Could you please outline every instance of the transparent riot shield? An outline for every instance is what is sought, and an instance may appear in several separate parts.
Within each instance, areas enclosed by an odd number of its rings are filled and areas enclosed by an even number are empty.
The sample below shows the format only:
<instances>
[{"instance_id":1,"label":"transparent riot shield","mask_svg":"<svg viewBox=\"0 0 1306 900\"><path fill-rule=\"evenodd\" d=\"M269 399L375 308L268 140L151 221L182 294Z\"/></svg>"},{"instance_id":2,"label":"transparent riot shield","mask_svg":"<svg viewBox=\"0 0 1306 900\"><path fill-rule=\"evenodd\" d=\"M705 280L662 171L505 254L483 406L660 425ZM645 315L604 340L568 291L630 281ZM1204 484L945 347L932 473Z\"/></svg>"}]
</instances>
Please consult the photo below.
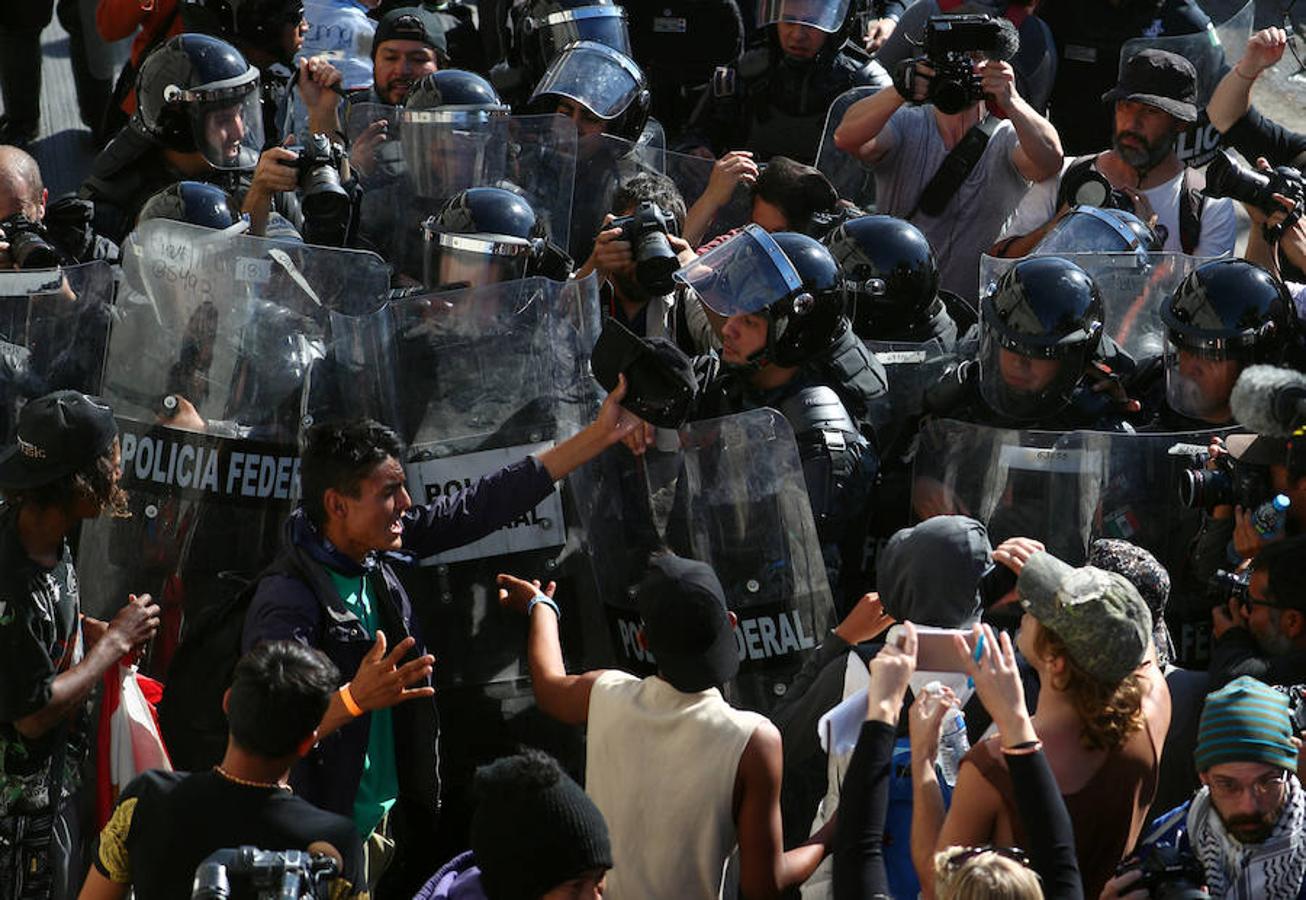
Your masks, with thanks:
<instances>
[{"instance_id":1,"label":"transparent riot shield","mask_svg":"<svg viewBox=\"0 0 1306 900\"><path fill-rule=\"evenodd\" d=\"M0 439L6 445L13 442L18 413L26 402L56 390L69 389L98 394L113 312L114 272L106 262L98 261L59 269L0 272Z\"/></svg>"},{"instance_id":2,"label":"transparent riot shield","mask_svg":"<svg viewBox=\"0 0 1306 900\"><path fill-rule=\"evenodd\" d=\"M1056 254L1079 265L1093 277L1103 297L1106 333L1137 361L1162 354L1165 344L1165 329L1160 317L1160 309L1184 277L1210 259L1163 251L1149 254L1111 253ZM996 284L998 277L1018 261L982 255L980 263L980 288L982 294Z\"/></svg>"},{"instance_id":3,"label":"transparent riot shield","mask_svg":"<svg viewBox=\"0 0 1306 900\"><path fill-rule=\"evenodd\" d=\"M345 126L351 149L351 164L370 189L404 176L405 170L401 139L402 123L401 118L402 106L361 102L348 105ZM383 139L379 136L371 140L363 140L369 128L376 123L384 123Z\"/></svg>"},{"instance_id":4,"label":"transparent riot shield","mask_svg":"<svg viewBox=\"0 0 1306 900\"><path fill-rule=\"evenodd\" d=\"M1212 21L1206 30L1194 34L1134 38L1124 43L1120 55L1121 66L1140 50L1151 48L1166 50L1188 59L1196 68L1198 79L1197 107L1199 112L1204 108L1221 78L1241 57L1253 29L1256 4L1250 0L1203 0L1200 4ZM1208 163L1220 146L1221 136L1215 126L1199 117L1199 121L1180 135L1177 146L1179 157L1189 166L1200 167Z\"/></svg>"},{"instance_id":5,"label":"transparent riot shield","mask_svg":"<svg viewBox=\"0 0 1306 900\"><path fill-rule=\"evenodd\" d=\"M153 220L132 233L124 247L123 279L100 392L115 410L121 437L123 484L130 497L130 519L93 519L81 531L80 562L98 577L82 582L83 603L90 614L110 617L131 593L150 592L164 607L164 628L153 649L149 668L164 674L185 616L232 595L272 558L282 523L298 496L298 440L305 378L324 356L330 309L347 309L385 297L389 269L373 254L274 241L199 228L167 220Z\"/></svg>"},{"instance_id":6,"label":"transparent riot shield","mask_svg":"<svg viewBox=\"0 0 1306 900\"><path fill-rule=\"evenodd\" d=\"M567 250L576 162L575 126L561 116L518 116L434 109L400 111L398 140L403 176L369 189L362 204L361 225L364 236L404 274L421 280L422 223L440 212L451 198L467 188L490 186L507 189L527 199L539 218L545 237ZM380 146L392 154L392 139Z\"/></svg>"},{"instance_id":7,"label":"transparent riot shield","mask_svg":"<svg viewBox=\"0 0 1306 900\"><path fill-rule=\"evenodd\" d=\"M734 703L762 712L772 709L834 618L834 608L792 429L778 411L763 408L722 418L689 423L665 449L653 449L637 462L621 448L605 454L611 480L603 491L592 485L585 512L585 551L600 573L602 615L608 638L607 663L646 675L655 671L656 662L634 637L640 625L635 593L650 554L667 550L709 563L721 579L729 606L739 617L736 639L741 667L735 681L725 688Z\"/></svg>"},{"instance_id":8,"label":"transparent riot shield","mask_svg":"<svg viewBox=\"0 0 1306 900\"><path fill-rule=\"evenodd\" d=\"M934 339L925 342L863 341L885 368L888 383L887 408L882 415L890 421L904 421L922 415L924 391L942 376L948 365L955 361L956 355L945 347L941 340ZM881 435L881 444L885 443Z\"/></svg>"},{"instance_id":9,"label":"transparent riot shield","mask_svg":"<svg viewBox=\"0 0 1306 900\"><path fill-rule=\"evenodd\" d=\"M857 158L839 149L834 142L834 134L849 108L855 103L876 93L878 88L864 86L850 89L837 97L830 107L818 151L815 165L832 183L841 198L868 212L874 212L875 200L875 181L873 173Z\"/></svg>"}]
</instances>

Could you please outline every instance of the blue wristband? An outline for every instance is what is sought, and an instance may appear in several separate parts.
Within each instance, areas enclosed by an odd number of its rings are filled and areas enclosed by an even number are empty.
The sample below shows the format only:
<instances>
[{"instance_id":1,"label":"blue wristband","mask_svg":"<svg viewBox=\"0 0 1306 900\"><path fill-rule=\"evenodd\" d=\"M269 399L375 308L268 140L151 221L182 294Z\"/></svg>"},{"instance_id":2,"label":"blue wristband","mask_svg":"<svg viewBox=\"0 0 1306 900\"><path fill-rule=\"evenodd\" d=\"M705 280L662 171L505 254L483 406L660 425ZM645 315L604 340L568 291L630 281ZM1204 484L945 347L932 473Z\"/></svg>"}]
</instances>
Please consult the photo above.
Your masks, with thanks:
<instances>
[{"instance_id":1,"label":"blue wristband","mask_svg":"<svg viewBox=\"0 0 1306 900\"><path fill-rule=\"evenodd\" d=\"M541 604L547 606L552 610L559 621L561 620L561 614L560 609L556 602L551 598L542 593L538 593L528 602L527 611L528 618L537 604Z\"/></svg>"}]
</instances>

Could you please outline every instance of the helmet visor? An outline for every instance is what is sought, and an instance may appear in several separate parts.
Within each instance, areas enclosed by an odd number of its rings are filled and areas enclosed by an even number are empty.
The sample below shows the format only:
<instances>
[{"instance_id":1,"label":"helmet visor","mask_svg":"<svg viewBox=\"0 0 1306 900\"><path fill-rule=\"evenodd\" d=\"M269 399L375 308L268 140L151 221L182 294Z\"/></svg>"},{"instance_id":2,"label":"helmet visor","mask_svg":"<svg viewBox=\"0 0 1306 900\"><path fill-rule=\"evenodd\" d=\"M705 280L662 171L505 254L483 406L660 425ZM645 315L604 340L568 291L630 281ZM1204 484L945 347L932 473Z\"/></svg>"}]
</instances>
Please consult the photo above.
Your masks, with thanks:
<instances>
[{"instance_id":1,"label":"helmet visor","mask_svg":"<svg viewBox=\"0 0 1306 900\"><path fill-rule=\"evenodd\" d=\"M1137 234L1119 218L1097 207L1081 206L1071 211L1043 238L1032 252L1039 255L1060 255L1097 252L1108 253L1147 252L1147 248Z\"/></svg>"},{"instance_id":2,"label":"helmet visor","mask_svg":"<svg viewBox=\"0 0 1306 900\"><path fill-rule=\"evenodd\" d=\"M531 105L544 96L564 97L576 101L602 120L611 120L622 114L643 90L642 74L632 60L604 45L584 40L571 46L552 63L532 95Z\"/></svg>"},{"instance_id":3,"label":"helmet visor","mask_svg":"<svg viewBox=\"0 0 1306 900\"><path fill-rule=\"evenodd\" d=\"M431 221L425 227L424 283L431 289L438 290L481 286L524 278L533 250L532 243L523 239L500 235L477 234L473 235L455 234L439 231Z\"/></svg>"},{"instance_id":4,"label":"helmet visor","mask_svg":"<svg viewBox=\"0 0 1306 900\"><path fill-rule=\"evenodd\" d=\"M764 309L802 288L801 278L783 252L770 235L757 225L749 224L745 229L674 273L673 277L694 290L709 309L724 317L754 313Z\"/></svg>"},{"instance_id":5,"label":"helmet visor","mask_svg":"<svg viewBox=\"0 0 1306 900\"><path fill-rule=\"evenodd\" d=\"M191 101L187 104L196 148L213 167L224 170L250 170L254 168L264 147L264 132L257 69L227 84L214 84L180 92L180 99Z\"/></svg>"},{"instance_id":6,"label":"helmet visor","mask_svg":"<svg viewBox=\"0 0 1306 900\"><path fill-rule=\"evenodd\" d=\"M607 46L628 57L633 58L624 8L613 6L590 6L555 12L541 19L530 19L532 26L538 30L542 57L546 65L556 59L569 44L579 41L589 41Z\"/></svg>"},{"instance_id":7,"label":"helmet visor","mask_svg":"<svg viewBox=\"0 0 1306 900\"><path fill-rule=\"evenodd\" d=\"M1226 358L1212 358L1208 355L1192 351L1169 340L1165 352L1166 397L1168 406L1174 411L1184 416L1216 424L1223 424L1231 417L1229 402L1233 386L1243 367L1239 361Z\"/></svg>"},{"instance_id":8,"label":"helmet visor","mask_svg":"<svg viewBox=\"0 0 1306 900\"><path fill-rule=\"evenodd\" d=\"M831 34L841 29L848 14L850 4L849 0L759 0L758 13L758 23L764 26L784 22L806 25Z\"/></svg>"},{"instance_id":9,"label":"helmet visor","mask_svg":"<svg viewBox=\"0 0 1306 900\"><path fill-rule=\"evenodd\" d=\"M492 185L507 177L507 155L510 144L510 128L507 116L487 113L482 116L458 116L454 122L441 110L405 112L402 118L401 140L404 164L415 194L420 197L446 199L470 187Z\"/></svg>"},{"instance_id":10,"label":"helmet visor","mask_svg":"<svg viewBox=\"0 0 1306 900\"><path fill-rule=\"evenodd\" d=\"M1073 357L1051 359L1026 356L1005 346L997 334L990 328L982 328L979 354L981 395L990 408L1002 416L1018 421L1031 421L1055 414L1068 403L1080 373L1080 361Z\"/></svg>"}]
</instances>

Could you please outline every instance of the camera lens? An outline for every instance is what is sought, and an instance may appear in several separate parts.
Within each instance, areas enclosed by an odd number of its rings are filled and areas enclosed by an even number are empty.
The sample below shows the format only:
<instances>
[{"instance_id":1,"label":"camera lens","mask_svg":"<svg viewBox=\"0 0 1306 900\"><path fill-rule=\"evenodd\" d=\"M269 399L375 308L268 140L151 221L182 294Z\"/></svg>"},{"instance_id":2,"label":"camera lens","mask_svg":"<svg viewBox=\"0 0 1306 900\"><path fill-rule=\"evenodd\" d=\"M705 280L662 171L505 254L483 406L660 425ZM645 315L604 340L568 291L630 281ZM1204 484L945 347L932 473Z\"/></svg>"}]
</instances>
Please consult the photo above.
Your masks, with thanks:
<instances>
[{"instance_id":1,"label":"camera lens","mask_svg":"<svg viewBox=\"0 0 1306 900\"><path fill-rule=\"evenodd\" d=\"M1233 482L1229 474L1225 471L1201 469L1192 469L1183 471L1179 486L1179 501L1186 508L1205 509L1210 510L1216 506L1231 504L1234 499Z\"/></svg>"},{"instance_id":2,"label":"camera lens","mask_svg":"<svg viewBox=\"0 0 1306 900\"><path fill-rule=\"evenodd\" d=\"M60 267L62 260L61 255L48 243L37 234L29 231L20 231L10 238L10 256L18 269L47 269Z\"/></svg>"},{"instance_id":3,"label":"camera lens","mask_svg":"<svg viewBox=\"0 0 1306 900\"><path fill-rule=\"evenodd\" d=\"M1226 151L1216 154L1209 164L1206 173L1207 184L1205 192L1210 196L1220 198L1229 198L1248 203L1268 212L1280 208L1271 195L1270 180L1266 175L1238 164Z\"/></svg>"},{"instance_id":4,"label":"camera lens","mask_svg":"<svg viewBox=\"0 0 1306 900\"><path fill-rule=\"evenodd\" d=\"M653 295L664 295L670 293L674 287L673 274L680 266L678 258L671 248L665 233L660 231L649 231L640 236L634 248L637 281Z\"/></svg>"}]
</instances>

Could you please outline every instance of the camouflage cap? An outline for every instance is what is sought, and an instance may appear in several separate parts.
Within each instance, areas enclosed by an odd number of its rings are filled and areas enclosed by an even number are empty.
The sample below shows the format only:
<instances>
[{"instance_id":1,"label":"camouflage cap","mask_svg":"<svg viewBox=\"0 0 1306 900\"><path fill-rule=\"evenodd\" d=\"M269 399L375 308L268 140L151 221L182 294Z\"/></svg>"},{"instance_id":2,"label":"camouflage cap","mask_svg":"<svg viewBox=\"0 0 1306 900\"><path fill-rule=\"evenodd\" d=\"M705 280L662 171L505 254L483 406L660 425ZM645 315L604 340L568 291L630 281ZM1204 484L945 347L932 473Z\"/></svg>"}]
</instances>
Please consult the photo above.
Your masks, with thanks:
<instances>
[{"instance_id":1,"label":"camouflage cap","mask_svg":"<svg viewBox=\"0 0 1306 900\"><path fill-rule=\"evenodd\" d=\"M1119 683L1143 662L1152 630L1152 615L1137 589L1121 575L1090 566L1074 568L1046 552L1039 552L1030 557L1019 574L1017 589L1022 605L1032 616L1062 639L1073 661L1084 671L1108 685Z\"/></svg>"}]
</instances>

